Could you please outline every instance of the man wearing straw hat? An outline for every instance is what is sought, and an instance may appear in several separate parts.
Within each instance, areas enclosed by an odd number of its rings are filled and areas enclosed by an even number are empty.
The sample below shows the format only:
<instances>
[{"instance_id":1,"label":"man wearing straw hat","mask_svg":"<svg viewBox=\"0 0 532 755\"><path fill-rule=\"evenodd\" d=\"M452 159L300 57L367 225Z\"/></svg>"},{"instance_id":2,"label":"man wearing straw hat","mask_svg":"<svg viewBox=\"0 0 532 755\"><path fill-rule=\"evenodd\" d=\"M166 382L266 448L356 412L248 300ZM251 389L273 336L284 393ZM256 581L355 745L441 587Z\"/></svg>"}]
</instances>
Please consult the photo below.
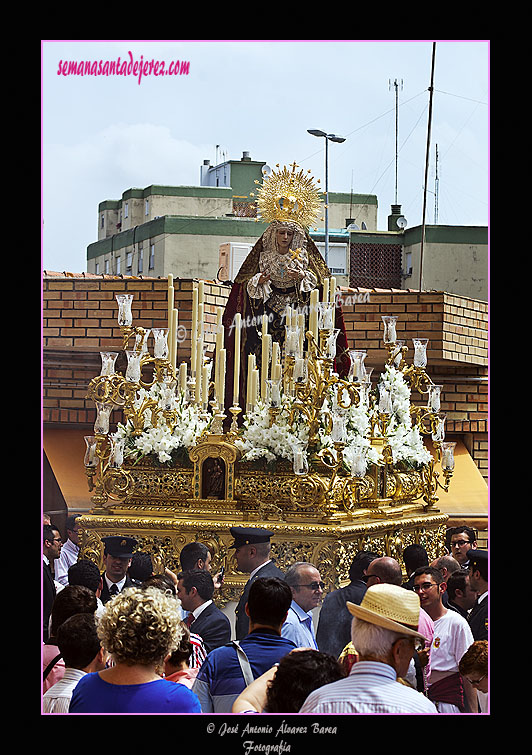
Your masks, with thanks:
<instances>
[{"instance_id":1,"label":"man wearing straw hat","mask_svg":"<svg viewBox=\"0 0 532 755\"><path fill-rule=\"evenodd\" d=\"M437 714L436 706L421 693L397 680L405 676L417 644L425 643L426 638L418 632L420 602L416 594L396 585L381 583L368 588L360 605L347 602L347 607L353 616L352 627L352 640L360 659L354 664L348 677L324 686L311 693L299 711L304 714Z\"/></svg>"}]
</instances>

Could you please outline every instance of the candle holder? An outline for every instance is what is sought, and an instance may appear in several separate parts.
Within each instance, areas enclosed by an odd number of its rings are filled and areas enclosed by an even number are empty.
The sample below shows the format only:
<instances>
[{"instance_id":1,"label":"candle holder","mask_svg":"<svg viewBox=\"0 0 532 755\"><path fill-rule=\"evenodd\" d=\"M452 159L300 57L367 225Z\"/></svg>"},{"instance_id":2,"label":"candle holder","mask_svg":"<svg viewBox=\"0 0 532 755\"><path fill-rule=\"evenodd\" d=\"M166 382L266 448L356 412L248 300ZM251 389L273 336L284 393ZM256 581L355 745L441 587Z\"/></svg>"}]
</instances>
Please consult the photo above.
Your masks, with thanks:
<instances>
[{"instance_id":1,"label":"candle holder","mask_svg":"<svg viewBox=\"0 0 532 755\"><path fill-rule=\"evenodd\" d=\"M150 332L150 329L135 328L134 332L135 336L135 350L142 353L144 355L148 354L148 340Z\"/></svg>"},{"instance_id":2,"label":"candle holder","mask_svg":"<svg viewBox=\"0 0 532 755\"><path fill-rule=\"evenodd\" d=\"M124 458L124 452L125 438L110 437L110 446L109 467L114 468L118 468L122 466Z\"/></svg>"},{"instance_id":3,"label":"candle holder","mask_svg":"<svg viewBox=\"0 0 532 755\"><path fill-rule=\"evenodd\" d=\"M441 443L445 438L445 426L446 414L441 413L434 419L434 427L431 434L432 440L435 442Z\"/></svg>"},{"instance_id":4,"label":"candle holder","mask_svg":"<svg viewBox=\"0 0 532 755\"><path fill-rule=\"evenodd\" d=\"M427 408L431 411L435 413L439 412L440 408L440 396L443 385L430 384L428 387L428 399Z\"/></svg>"},{"instance_id":5,"label":"candle holder","mask_svg":"<svg viewBox=\"0 0 532 755\"><path fill-rule=\"evenodd\" d=\"M232 420L230 428L230 433L238 433L238 416L242 411L240 406L233 406L228 409L232 416Z\"/></svg>"},{"instance_id":6,"label":"candle holder","mask_svg":"<svg viewBox=\"0 0 532 755\"><path fill-rule=\"evenodd\" d=\"M125 376L126 380L132 383L139 383L141 380L141 365L142 353L135 351L126 351L126 355L128 363Z\"/></svg>"},{"instance_id":7,"label":"candle holder","mask_svg":"<svg viewBox=\"0 0 532 755\"><path fill-rule=\"evenodd\" d=\"M110 413L112 409L112 405L96 402L97 417L94 426L94 434L105 435L109 434Z\"/></svg>"},{"instance_id":8,"label":"candle holder","mask_svg":"<svg viewBox=\"0 0 532 755\"><path fill-rule=\"evenodd\" d=\"M84 459L84 466L87 468L93 468L95 469L98 465L98 458L96 454L96 448L97 444L95 436L84 436L84 439L87 446Z\"/></svg>"},{"instance_id":9,"label":"candle holder","mask_svg":"<svg viewBox=\"0 0 532 755\"><path fill-rule=\"evenodd\" d=\"M295 358L293 372L293 380L296 385L305 383L308 378L308 369L307 360L301 356L296 356Z\"/></svg>"},{"instance_id":10,"label":"candle holder","mask_svg":"<svg viewBox=\"0 0 532 755\"><path fill-rule=\"evenodd\" d=\"M397 316L380 316L384 324L384 331L383 340L385 344L395 344L397 339L396 334L396 328Z\"/></svg>"},{"instance_id":11,"label":"candle holder","mask_svg":"<svg viewBox=\"0 0 532 755\"><path fill-rule=\"evenodd\" d=\"M367 469L367 460L365 456L362 452L355 452L352 457L350 467L351 474L356 477L361 478L365 476Z\"/></svg>"},{"instance_id":12,"label":"candle holder","mask_svg":"<svg viewBox=\"0 0 532 755\"><path fill-rule=\"evenodd\" d=\"M334 302L318 302L318 325L320 330L334 330L335 314L335 306Z\"/></svg>"},{"instance_id":13,"label":"candle holder","mask_svg":"<svg viewBox=\"0 0 532 755\"><path fill-rule=\"evenodd\" d=\"M268 391L267 396L267 402L271 408L276 409L280 409L281 405L281 392L282 378L277 379L271 379L266 381Z\"/></svg>"},{"instance_id":14,"label":"candle holder","mask_svg":"<svg viewBox=\"0 0 532 755\"><path fill-rule=\"evenodd\" d=\"M355 382L360 383L364 382L366 375L366 369L364 363L364 361L367 356L367 352L359 350L350 350L349 353L351 364L349 372L349 379Z\"/></svg>"},{"instance_id":15,"label":"candle holder","mask_svg":"<svg viewBox=\"0 0 532 755\"><path fill-rule=\"evenodd\" d=\"M115 363L119 353L113 352L100 352L102 364L100 376L107 376L115 374Z\"/></svg>"},{"instance_id":16,"label":"candle holder","mask_svg":"<svg viewBox=\"0 0 532 755\"><path fill-rule=\"evenodd\" d=\"M441 461L442 471L449 473L454 471L455 463L454 454L454 450L456 446L456 442L441 442Z\"/></svg>"},{"instance_id":17,"label":"candle holder","mask_svg":"<svg viewBox=\"0 0 532 755\"><path fill-rule=\"evenodd\" d=\"M301 442L294 444L293 461L293 473L299 476L308 474L309 468L307 456L307 444Z\"/></svg>"},{"instance_id":18,"label":"candle holder","mask_svg":"<svg viewBox=\"0 0 532 755\"><path fill-rule=\"evenodd\" d=\"M426 352L428 343L428 338L415 338L417 339L412 339L414 347L414 354L413 363L414 367L425 368L427 364L427 356Z\"/></svg>"},{"instance_id":19,"label":"candle holder","mask_svg":"<svg viewBox=\"0 0 532 755\"><path fill-rule=\"evenodd\" d=\"M154 347L154 357L158 359L162 359L164 360L168 359L169 352L168 339L168 329L153 329L152 332L155 340Z\"/></svg>"},{"instance_id":20,"label":"candle holder","mask_svg":"<svg viewBox=\"0 0 532 755\"><path fill-rule=\"evenodd\" d=\"M115 297L119 307L118 318L118 324L121 326L132 326L132 307L133 295L123 294L117 294Z\"/></svg>"}]
</instances>

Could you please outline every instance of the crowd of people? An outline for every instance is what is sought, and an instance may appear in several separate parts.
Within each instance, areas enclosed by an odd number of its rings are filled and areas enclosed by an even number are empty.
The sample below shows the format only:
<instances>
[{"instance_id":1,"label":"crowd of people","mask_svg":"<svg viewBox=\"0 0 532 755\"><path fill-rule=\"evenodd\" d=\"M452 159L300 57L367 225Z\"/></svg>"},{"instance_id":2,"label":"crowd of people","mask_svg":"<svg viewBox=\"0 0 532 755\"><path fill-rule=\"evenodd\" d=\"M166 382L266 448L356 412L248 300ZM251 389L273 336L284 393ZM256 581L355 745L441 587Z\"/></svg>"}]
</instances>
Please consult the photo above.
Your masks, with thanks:
<instances>
[{"instance_id":1,"label":"crowd of people","mask_svg":"<svg viewBox=\"0 0 532 755\"><path fill-rule=\"evenodd\" d=\"M281 572L271 554L271 531L260 528L231 527L237 569L249 575L233 617L216 605L216 594L223 582L223 574L211 574L212 552L199 540L182 547L179 572L155 573L150 555L138 550L135 538L120 535L104 537L103 574L93 561L80 557L76 516L68 518L64 544L58 527L46 520L43 525L43 714L192 713L259 714L263 713L340 714L436 714L487 713L488 703L488 552L477 547L475 530L465 526L447 532L447 554L431 561L421 545L409 545L402 554L406 577L398 560L377 552L361 551L353 556L347 586L331 590L314 564L298 561Z\"/></svg>"}]
</instances>

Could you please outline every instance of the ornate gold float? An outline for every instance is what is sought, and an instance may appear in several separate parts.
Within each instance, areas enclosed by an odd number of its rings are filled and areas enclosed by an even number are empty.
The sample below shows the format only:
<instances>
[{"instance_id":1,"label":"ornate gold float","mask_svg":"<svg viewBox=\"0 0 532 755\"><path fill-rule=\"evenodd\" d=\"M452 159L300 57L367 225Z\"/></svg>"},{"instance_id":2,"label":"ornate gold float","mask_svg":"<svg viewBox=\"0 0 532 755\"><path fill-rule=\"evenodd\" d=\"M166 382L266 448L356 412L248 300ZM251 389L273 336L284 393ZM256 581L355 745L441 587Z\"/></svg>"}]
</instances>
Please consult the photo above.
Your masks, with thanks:
<instances>
[{"instance_id":1,"label":"ornate gold float","mask_svg":"<svg viewBox=\"0 0 532 755\"><path fill-rule=\"evenodd\" d=\"M343 380L334 371L334 333L330 309L336 305L335 291L310 314L311 327L301 334L301 320L288 312L286 345L278 363L265 360L267 391L259 396L251 384L246 410L237 422L240 411L236 398L230 410L234 420L227 431L224 395L225 352L217 354L214 374L203 350L202 284L195 284L193 345L202 339L189 375L187 366L176 367L176 318L169 307L169 329L153 331L154 354L148 353L149 331L131 326L131 297L118 296L119 320L129 365L123 376L113 369L117 354L102 353L102 372L89 383L88 394L98 408L93 436L88 436L85 466L94 508L80 518L81 554L102 566L102 538L113 533L135 536L141 550L151 553L157 571L166 567L179 572L179 555L183 545L196 540L206 543L213 553L213 573L226 567L220 602L236 599L248 577L236 569L229 530L233 525L264 526L273 531L272 550L281 570L300 559L314 563L329 591L346 583L351 559L358 550L371 550L397 558L401 563L404 547L415 542L425 546L431 559L443 553L446 516L436 508L438 488L447 492L454 466L453 445L444 442L444 419L439 406L439 389L426 374L426 342L416 338L412 365L406 364L407 347L395 339L395 318L384 318L384 341L389 356L377 388L364 364L365 352L351 351L351 374ZM110 432L110 412L122 411L116 432ZM410 403L413 390L426 402L423 406ZM432 438L434 457L423 445L425 435Z\"/></svg>"}]
</instances>

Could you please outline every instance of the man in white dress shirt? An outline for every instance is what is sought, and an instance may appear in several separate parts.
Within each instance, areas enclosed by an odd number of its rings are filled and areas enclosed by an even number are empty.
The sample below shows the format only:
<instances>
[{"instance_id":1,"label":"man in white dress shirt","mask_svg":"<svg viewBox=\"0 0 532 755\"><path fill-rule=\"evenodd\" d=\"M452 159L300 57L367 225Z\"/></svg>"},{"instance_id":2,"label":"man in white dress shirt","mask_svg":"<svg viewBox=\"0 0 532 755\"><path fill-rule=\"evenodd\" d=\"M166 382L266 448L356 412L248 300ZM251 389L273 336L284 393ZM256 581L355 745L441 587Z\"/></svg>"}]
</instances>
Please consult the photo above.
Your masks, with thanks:
<instances>
[{"instance_id":1,"label":"man in white dress shirt","mask_svg":"<svg viewBox=\"0 0 532 755\"><path fill-rule=\"evenodd\" d=\"M54 564L55 578L61 585L66 586L68 583L68 570L70 566L77 562L79 554L79 526L75 520L81 515L77 515L69 516L66 521L66 526L67 540L62 546L60 555Z\"/></svg>"},{"instance_id":2,"label":"man in white dress shirt","mask_svg":"<svg viewBox=\"0 0 532 755\"><path fill-rule=\"evenodd\" d=\"M411 687L397 681L407 673L416 643L427 640L417 630L419 618L419 598L415 593L396 585L382 583L368 587L360 606L347 601L347 607L354 617L352 625L352 640L360 659L354 664L348 677L321 687L311 693L298 712L305 714L438 714L435 705L422 694Z\"/></svg>"},{"instance_id":3,"label":"man in white dress shirt","mask_svg":"<svg viewBox=\"0 0 532 755\"><path fill-rule=\"evenodd\" d=\"M43 697L43 713L68 713L71 696L74 689L81 678L87 673L96 672L105 668L107 653L102 647L97 634L94 614L75 614L60 625L57 631L57 644L65 664L64 676L47 690Z\"/></svg>"}]
</instances>

